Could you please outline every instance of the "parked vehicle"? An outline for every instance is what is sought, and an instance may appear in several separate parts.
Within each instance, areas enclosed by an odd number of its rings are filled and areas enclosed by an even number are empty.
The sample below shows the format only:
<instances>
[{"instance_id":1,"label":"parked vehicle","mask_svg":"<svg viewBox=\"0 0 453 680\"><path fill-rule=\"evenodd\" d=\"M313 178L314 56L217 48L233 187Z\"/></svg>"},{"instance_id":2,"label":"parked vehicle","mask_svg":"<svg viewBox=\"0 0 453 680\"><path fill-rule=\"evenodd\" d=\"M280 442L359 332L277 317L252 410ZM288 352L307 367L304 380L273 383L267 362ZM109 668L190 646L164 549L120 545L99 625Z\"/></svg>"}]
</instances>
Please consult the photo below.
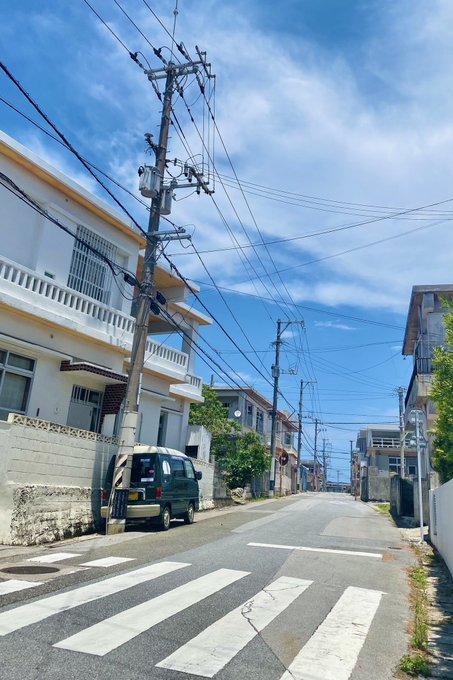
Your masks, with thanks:
<instances>
[{"instance_id":1,"label":"parked vehicle","mask_svg":"<svg viewBox=\"0 0 453 680\"><path fill-rule=\"evenodd\" d=\"M136 446L134 450L130 485L128 494L126 519L145 519L165 531L169 529L171 518L183 518L186 524L193 524L195 512L199 510L199 487L198 482L202 477L202 473L195 470L191 459L179 451L163 447L149 446ZM111 494L115 457L111 457L102 494L101 518L107 518L109 505L112 501Z\"/></svg>"}]
</instances>

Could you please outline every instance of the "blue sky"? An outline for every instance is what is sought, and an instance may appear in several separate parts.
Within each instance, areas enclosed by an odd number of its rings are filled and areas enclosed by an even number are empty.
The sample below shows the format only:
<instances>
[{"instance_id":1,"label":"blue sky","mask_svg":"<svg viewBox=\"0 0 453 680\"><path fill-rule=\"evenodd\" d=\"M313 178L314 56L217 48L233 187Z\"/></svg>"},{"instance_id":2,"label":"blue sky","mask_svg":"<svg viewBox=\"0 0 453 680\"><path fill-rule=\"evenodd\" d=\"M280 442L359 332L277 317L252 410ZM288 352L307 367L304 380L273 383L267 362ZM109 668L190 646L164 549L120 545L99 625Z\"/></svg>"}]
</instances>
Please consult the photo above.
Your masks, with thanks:
<instances>
[{"instance_id":1,"label":"blue sky","mask_svg":"<svg viewBox=\"0 0 453 680\"><path fill-rule=\"evenodd\" d=\"M318 438L330 441L332 479L346 479L349 442L366 422L397 421L396 387L408 384L413 363L400 355L411 285L451 283L453 201L396 217L404 209L420 208L453 198L453 82L453 5L447 0L292 0L249 2L179 0L176 35L193 56L195 44L206 50L216 77L216 121L228 155L217 138L215 165L223 180L216 183L215 201L180 189L170 218L193 234L193 243L228 304L227 308L192 248L169 247L167 251L184 274L202 284L202 299L254 365L240 355L217 324L204 332L228 374L271 397L269 375L278 318L304 319L305 327L289 326L282 353L282 369L297 369L297 375L283 374L280 388L296 411L301 378L317 382L305 388L305 456L311 456L314 432L311 418L319 418L324 424ZM161 104L143 74L83 0L72 2L22 0L4 11L0 31L2 60L82 154L137 194L137 168L146 160L143 133L157 134ZM161 66L149 43L170 55L171 39L149 10L149 6L172 32L174 0L118 0L148 40L134 28L117 4L91 0L91 4L131 51L141 51L153 69ZM0 100L0 127L101 197L110 200L73 156ZM201 141L182 101L176 101L175 110L186 148L173 128L168 157L185 159L202 151ZM3 74L0 78L0 96L37 121L38 116ZM115 191L144 227L148 223L145 209L117 187ZM186 96L201 129L202 113L196 84L186 82ZM198 361L198 372L209 381L212 371ZM232 240L246 247L239 253Z\"/></svg>"}]
</instances>

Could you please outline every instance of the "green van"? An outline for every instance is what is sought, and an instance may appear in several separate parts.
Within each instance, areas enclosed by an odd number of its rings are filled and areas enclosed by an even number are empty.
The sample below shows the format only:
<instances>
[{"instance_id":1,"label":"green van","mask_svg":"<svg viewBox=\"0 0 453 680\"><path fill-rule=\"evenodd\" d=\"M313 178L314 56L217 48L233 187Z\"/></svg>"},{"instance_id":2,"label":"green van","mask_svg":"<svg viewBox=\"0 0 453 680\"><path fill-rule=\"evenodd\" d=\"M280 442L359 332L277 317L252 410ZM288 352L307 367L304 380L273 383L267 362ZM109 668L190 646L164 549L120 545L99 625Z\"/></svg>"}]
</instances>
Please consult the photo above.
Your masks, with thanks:
<instances>
[{"instance_id":1,"label":"green van","mask_svg":"<svg viewBox=\"0 0 453 680\"><path fill-rule=\"evenodd\" d=\"M141 445L134 448L130 486L128 495L126 519L145 519L165 531L169 529L171 518L183 518L186 524L193 524L195 511L199 511L199 487L198 482L202 477L202 472L195 471L191 458L176 450L163 447ZM109 463L102 495L101 518L107 518L111 494L115 457L114 455Z\"/></svg>"}]
</instances>

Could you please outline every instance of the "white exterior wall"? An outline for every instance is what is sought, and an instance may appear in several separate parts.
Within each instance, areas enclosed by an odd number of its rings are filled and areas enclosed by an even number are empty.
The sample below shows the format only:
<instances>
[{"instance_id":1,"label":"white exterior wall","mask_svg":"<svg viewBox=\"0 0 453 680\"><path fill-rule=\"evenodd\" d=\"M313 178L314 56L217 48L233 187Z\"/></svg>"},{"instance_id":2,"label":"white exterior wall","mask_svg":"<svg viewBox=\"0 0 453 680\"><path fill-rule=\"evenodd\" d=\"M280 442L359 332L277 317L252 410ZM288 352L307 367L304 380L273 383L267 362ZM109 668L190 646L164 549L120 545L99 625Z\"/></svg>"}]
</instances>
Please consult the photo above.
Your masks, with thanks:
<instances>
[{"instance_id":1,"label":"white exterior wall","mask_svg":"<svg viewBox=\"0 0 453 680\"><path fill-rule=\"evenodd\" d=\"M204 510L211 509L215 507L213 496L214 480L214 465L206 461L195 459L192 460L195 470L202 472L202 478L199 482L200 502L200 510Z\"/></svg>"},{"instance_id":2,"label":"white exterior wall","mask_svg":"<svg viewBox=\"0 0 453 680\"><path fill-rule=\"evenodd\" d=\"M430 501L429 530L430 538L433 543L445 561L452 575L453 575L453 534L451 529L451 525L453 514L453 479L429 493Z\"/></svg>"},{"instance_id":3,"label":"white exterior wall","mask_svg":"<svg viewBox=\"0 0 453 680\"><path fill-rule=\"evenodd\" d=\"M67 285L74 239L35 211L27 207L9 192L3 189L1 193L2 209L2 252L5 256L42 274L47 271L55 275L55 282L62 285ZM138 243L133 237L123 233L52 186L10 159L2 156L2 166L4 173L10 177L54 216L75 232L78 224L85 226L110 242L117 247L123 265L132 272L136 271L138 256ZM129 312L131 303L115 293L117 308ZM122 221L123 217L118 215L106 204L102 204L106 210ZM3 246L3 231L8 232L7 238ZM77 186L79 192L84 190Z\"/></svg>"}]
</instances>

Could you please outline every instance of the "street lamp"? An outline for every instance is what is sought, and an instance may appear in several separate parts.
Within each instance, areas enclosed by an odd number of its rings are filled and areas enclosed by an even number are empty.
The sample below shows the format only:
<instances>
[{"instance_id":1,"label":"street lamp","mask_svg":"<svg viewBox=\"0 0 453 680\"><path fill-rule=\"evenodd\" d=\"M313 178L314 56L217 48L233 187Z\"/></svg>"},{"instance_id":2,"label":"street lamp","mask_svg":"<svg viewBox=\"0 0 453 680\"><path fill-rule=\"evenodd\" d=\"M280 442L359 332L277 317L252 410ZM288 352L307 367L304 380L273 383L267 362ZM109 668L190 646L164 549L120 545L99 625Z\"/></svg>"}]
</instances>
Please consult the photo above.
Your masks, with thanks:
<instances>
[{"instance_id":1,"label":"street lamp","mask_svg":"<svg viewBox=\"0 0 453 680\"><path fill-rule=\"evenodd\" d=\"M415 438L417 457L418 479L419 510L420 520L420 544L423 544L424 540L424 528L423 507L422 484L421 450L422 446L426 446L426 439L420 437L420 416L425 417L425 413L420 409L412 409L410 413L410 422L415 423ZM419 441L423 439L423 442Z\"/></svg>"}]
</instances>

